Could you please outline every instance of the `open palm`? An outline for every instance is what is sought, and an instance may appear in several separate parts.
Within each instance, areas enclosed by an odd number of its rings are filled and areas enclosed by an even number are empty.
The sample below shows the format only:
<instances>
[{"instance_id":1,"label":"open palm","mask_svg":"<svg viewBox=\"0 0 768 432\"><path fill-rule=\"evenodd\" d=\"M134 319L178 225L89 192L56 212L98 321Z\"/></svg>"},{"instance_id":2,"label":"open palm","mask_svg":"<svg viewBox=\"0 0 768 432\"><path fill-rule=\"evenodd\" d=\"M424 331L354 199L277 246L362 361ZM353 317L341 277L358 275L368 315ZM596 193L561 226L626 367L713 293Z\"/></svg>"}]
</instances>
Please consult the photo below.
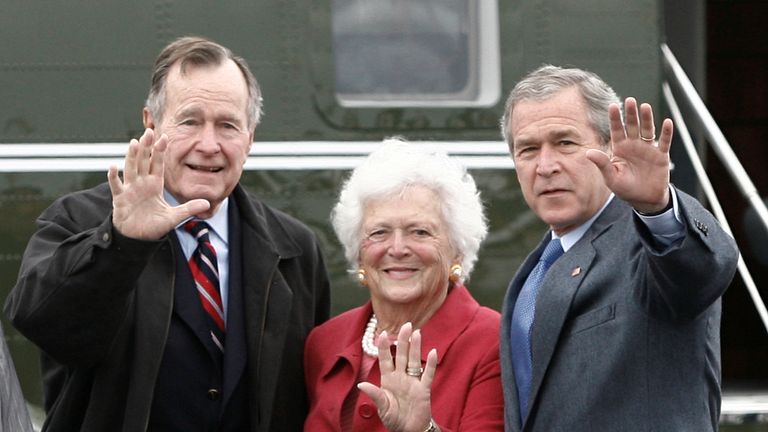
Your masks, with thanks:
<instances>
[{"instance_id":1,"label":"open palm","mask_svg":"<svg viewBox=\"0 0 768 432\"><path fill-rule=\"evenodd\" d=\"M647 104L642 104L639 109L634 98L627 98L625 102L626 121L622 122L620 107L616 104L612 104L609 109L609 115L611 130L611 155L596 149L587 150L587 157L601 169L606 184L618 197L627 202L640 212L649 213L663 209L667 204L669 198L668 191L670 162L669 153L673 132L673 122L669 119L664 120L658 142L656 139L652 108Z\"/></svg>"},{"instance_id":2,"label":"open palm","mask_svg":"<svg viewBox=\"0 0 768 432\"><path fill-rule=\"evenodd\" d=\"M421 335L419 330L413 331L410 323L406 323L401 328L398 335L396 353L396 360L393 361L390 349L390 343L385 331L379 336L379 363L381 374L381 388L367 382L358 384L359 389L370 397L376 405L382 422L390 432L423 432L431 420L431 387L437 363L437 352L433 349L429 352L423 374L407 374L409 370L421 370Z\"/></svg>"},{"instance_id":3,"label":"open palm","mask_svg":"<svg viewBox=\"0 0 768 432\"><path fill-rule=\"evenodd\" d=\"M124 163L123 180L118 175L117 168L113 166L108 171L108 181L112 193L113 207L113 225L123 235L131 238L147 240L156 240L165 235L186 218L206 210L210 205L205 199L193 200L176 207L170 206L163 197L164 177L164 166L163 157L168 144L168 138L164 135L155 140L154 131L147 129L139 140L134 139L130 142Z\"/></svg>"}]
</instances>

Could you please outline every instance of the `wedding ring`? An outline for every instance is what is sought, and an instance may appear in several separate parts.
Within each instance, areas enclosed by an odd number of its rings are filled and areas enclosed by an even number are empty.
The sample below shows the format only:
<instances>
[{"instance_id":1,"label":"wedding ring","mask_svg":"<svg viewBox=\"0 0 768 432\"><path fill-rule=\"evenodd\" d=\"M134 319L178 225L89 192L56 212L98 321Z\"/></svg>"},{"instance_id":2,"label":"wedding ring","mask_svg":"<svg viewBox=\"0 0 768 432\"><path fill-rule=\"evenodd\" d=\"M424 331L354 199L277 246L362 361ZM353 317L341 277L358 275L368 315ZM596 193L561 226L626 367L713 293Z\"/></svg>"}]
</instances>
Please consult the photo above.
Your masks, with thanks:
<instances>
[{"instance_id":1,"label":"wedding ring","mask_svg":"<svg viewBox=\"0 0 768 432\"><path fill-rule=\"evenodd\" d=\"M410 376L416 377L420 377L421 376L423 372L423 368L421 367L407 367L406 370L406 374Z\"/></svg>"},{"instance_id":2,"label":"wedding ring","mask_svg":"<svg viewBox=\"0 0 768 432\"><path fill-rule=\"evenodd\" d=\"M655 134L653 134L653 137L649 138L643 137L641 133L640 135L640 139L646 142L654 142L656 138Z\"/></svg>"}]
</instances>

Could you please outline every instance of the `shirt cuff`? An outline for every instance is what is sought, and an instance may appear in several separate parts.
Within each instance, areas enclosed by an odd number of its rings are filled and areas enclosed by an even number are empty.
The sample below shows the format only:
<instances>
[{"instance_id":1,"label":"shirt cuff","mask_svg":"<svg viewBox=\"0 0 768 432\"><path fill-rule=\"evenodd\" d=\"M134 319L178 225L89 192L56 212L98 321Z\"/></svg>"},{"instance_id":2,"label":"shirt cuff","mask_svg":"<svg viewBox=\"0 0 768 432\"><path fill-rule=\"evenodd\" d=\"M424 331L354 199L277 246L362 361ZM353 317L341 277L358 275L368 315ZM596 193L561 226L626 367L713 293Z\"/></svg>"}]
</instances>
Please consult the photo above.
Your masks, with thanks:
<instances>
[{"instance_id":1,"label":"shirt cuff","mask_svg":"<svg viewBox=\"0 0 768 432\"><path fill-rule=\"evenodd\" d=\"M672 203L672 208L660 214L651 216L645 215L635 211L642 222L646 225L654 239L664 247L668 247L678 240L684 237L685 233L685 227L680 218L678 198L674 188L669 184L670 196Z\"/></svg>"}]
</instances>

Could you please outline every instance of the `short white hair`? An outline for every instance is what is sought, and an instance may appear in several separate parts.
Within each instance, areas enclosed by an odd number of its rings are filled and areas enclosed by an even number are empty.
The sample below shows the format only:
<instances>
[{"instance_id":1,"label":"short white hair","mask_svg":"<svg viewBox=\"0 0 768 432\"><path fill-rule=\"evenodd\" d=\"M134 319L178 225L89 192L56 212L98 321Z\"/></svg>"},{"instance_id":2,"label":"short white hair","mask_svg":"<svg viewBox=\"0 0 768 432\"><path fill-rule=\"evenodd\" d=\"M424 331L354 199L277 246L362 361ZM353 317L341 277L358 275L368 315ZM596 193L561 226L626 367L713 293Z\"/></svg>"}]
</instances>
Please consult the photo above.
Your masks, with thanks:
<instances>
[{"instance_id":1,"label":"short white hair","mask_svg":"<svg viewBox=\"0 0 768 432\"><path fill-rule=\"evenodd\" d=\"M463 166L443 151L432 146L409 143L400 138L388 138L357 167L353 171L341 190L339 199L331 213L331 220L337 236L344 248L346 258L353 271L357 269L362 239L362 225L365 206L370 200L396 195L413 186L424 186L437 194L451 245L461 257L462 280L467 280L477 259L479 248L488 231L487 222L482 202L474 180Z\"/></svg>"}]
</instances>

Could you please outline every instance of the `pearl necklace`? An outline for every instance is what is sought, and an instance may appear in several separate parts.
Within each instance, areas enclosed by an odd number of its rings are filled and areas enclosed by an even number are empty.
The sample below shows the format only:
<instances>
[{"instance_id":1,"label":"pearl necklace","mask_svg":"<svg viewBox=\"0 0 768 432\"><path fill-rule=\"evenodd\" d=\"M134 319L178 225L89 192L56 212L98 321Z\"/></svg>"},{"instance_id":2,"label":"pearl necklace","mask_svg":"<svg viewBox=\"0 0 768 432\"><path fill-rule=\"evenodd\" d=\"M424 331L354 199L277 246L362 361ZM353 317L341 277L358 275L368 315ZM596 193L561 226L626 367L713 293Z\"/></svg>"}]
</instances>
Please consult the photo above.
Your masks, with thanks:
<instances>
[{"instance_id":1,"label":"pearl necklace","mask_svg":"<svg viewBox=\"0 0 768 432\"><path fill-rule=\"evenodd\" d=\"M373 313L370 319L366 326L361 342L363 352L368 355L374 357L378 358L378 353L379 351L374 342L375 331L377 326L377 317Z\"/></svg>"}]
</instances>

